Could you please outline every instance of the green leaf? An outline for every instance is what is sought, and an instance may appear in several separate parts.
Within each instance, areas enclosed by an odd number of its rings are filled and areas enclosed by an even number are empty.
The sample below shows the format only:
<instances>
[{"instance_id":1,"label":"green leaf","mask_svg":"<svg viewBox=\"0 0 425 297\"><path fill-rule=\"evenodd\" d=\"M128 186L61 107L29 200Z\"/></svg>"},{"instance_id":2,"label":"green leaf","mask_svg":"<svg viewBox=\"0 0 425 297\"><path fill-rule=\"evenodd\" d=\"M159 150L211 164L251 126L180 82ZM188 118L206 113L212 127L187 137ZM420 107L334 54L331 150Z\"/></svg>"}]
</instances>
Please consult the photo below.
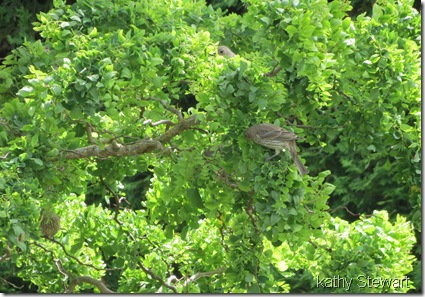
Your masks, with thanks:
<instances>
[{"instance_id":1,"label":"green leaf","mask_svg":"<svg viewBox=\"0 0 425 297\"><path fill-rule=\"evenodd\" d=\"M325 188L324 186L323 191L325 195L329 195L334 191L336 187L334 185L327 183L326 182Z\"/></svg>"},{"instance_id":2,"label":"green leaf","mask_svg":"<svg viewBox=\"0 0 425 297\"><path fill-rule=\"evenodd\" d=\"M158 57L152 57L150 61L152 66L155 66L163 64L164 60Z\"/></svg>"},{"instance_id":3,"label":"green leaf","mask_svg":"<svg viewBox=\"0 0 425 297\"><path fill-rule=\"evenodd\" d=\"M241 191L246 192L248 192L252 190L252 185L249 181L243 180L245 181L242 181L238 183L238 187Z\"/></svg>"},{"instance_id":4,"label":"green leaf","mask_svg":"<svg viewBox=\"0 0 425 297\"><path fill-rule=\"evenodd\" d=\"M292 38L293 36L294 35L298 33L298 28L296 28L296 27L292 25L288 25L285 29L289 34L289 37Z\"/></svg>"},{"instance_id":5,"label":"green leaf","mask_svg":"<svg viewBox=\"0 0 425 297\"><path fill-rule=\"evenodd\" d=\"M35 163L38 165L43 166L44 165L43 161L38 158L32 158L32 159L34 162Z\"/></svg>"},{"instance_id":6,"label":"green leaf","mask_svg":"<svg viewBox=\"0 0 425 297\"><path fill-rule=\"evenodd\" d=\"M13 225L13 228L15 236L17 236L17 237L24 233L24 231L21 227L17 225Z\"/></svg>"},{"instance_id":7,"label":"green leaf","mask_svg":"<svg viewBox=\"0 0 425 297\"><path fill-rule=\"evenodd\" d=\"M45 156L48 157L54 157L58 155L59 154L59 150L57 148L53 148L53 149L48 152L47 152Z\"/></svg>"},{"instance_id":8,"label":"green leaf","mask_svg":"<svg viewBox=\"0 0 425 297\"><path fill-rule=\"evenodd\" d=\"M89 33L89 37L93 38L97 36L98 34L97 28L95 26Z\"/></svg>"},{"instance_id":9,"label":"green leaf","mask_svg":"<svg viewBox=\"0 0 425 297\"><path fill-rule=\"evenodd\" d=\"M186 197L188 198L192 205L193 205L198 208L204 208L204 205L198 189L196 188L191 188L186 190Z\"/></svg>"},{"instance_id":10,"label":"green leaf","mask_svg":"<svg viewBox=\"0 0 425 297\"><path fill-rule=\"evenodd\" d=\"M83 245L83 241L77 241L76 243L71 246L70 251L71 254L75 254L80 251Z\"/></svg>"},{"instance_id":11,"label":"green leaf","mask_svg":"<svg viewBox=\"0 0 425 297\"><path fill-rule=\"evenodd\" d=\"M26 86L22 88L18 91L17 95L24 97L27 97L34 94L34 88L30 86Z\"/></svg>"},{"instance_id":12,"label":"green leaf","mask_svg":"<svg viewBox=\"0 0 425 297\"><path fill-rule=\"evenodd\" d=\"M31 146L36 147L38 146L38 134L36 134L32 136L31 141Z\"/></svg>"},{"instance_id":13,"label":"green leaf","mask_svg":"<svg viewBox=\"0 0 425 297\"><path fill-rule=\"evenodd\" d=\"M245 279L244 277L245 282L249 283L253 282L253 275L249 273L248 273L246 274L245 275Z\"/></svg>"},{"instance_id":14,"label":"green leaf","mask_svg":"<svg viewBox=\"0 0 425 297\"><path fill-rule=\"evenodd\" d=\"M248 288L248 289L247 293L251 293L256 294L261 292L259 287L258 284L254 283Z\"/></svg>"},{"instance_id":15,"label":"green leaf","mask_svg":"<svg viewBox=\"0 0 425 297\"><path fill-rule=\"evenodd\" d=\"M24 253L27 249L27 248L26 244L22 241L18 241L16 244Z\"/></svg>"},{"instance_id":16,"label":"green leaf","mask_svg":"<svg viewBox=\"0 0 425 297\"><path fill-rule=\"evenodd\" d=\"M308 25L304 27L303 27L300 33L301 36L305 38L310 38L313 34L313 33L316 28L316 27L312 25Z\"/></svg>"}]
</instances>

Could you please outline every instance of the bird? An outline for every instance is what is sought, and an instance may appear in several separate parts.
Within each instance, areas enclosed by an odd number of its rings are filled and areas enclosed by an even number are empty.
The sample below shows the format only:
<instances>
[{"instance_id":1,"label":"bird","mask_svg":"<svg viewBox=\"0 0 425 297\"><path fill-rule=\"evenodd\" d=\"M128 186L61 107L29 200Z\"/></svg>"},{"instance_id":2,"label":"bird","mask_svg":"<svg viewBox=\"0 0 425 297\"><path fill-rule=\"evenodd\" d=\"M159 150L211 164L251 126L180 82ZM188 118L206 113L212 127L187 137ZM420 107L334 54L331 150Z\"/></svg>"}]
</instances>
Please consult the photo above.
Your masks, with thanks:
<instances>
[{"instance_id":1,"label":"bird","mask_svg":"<svg viewBox=\"0 0 425 297\"><path fill-rule=\"evenodd\" d=\"M60 227L60 218L54 211L49 209L50 210L43 209L40 214L41 216L41 221L40 226L42 234L42 235L47 237L48 238L53 238L55 234L59 231Z\"/></svg>"},{"instance_id":2,"label":"bird","mask_svg":"<svg viewBox=\"0 0 425 297\"><path fill-rule=\"evenodd\" d=\"M275 149L275 154L265 160L268 161L278 155L282 150L289 149L292 158L296 165L299 172L302 176L309 173L308 169L302 164L297 154L296 145L295 141L299 139L300 137L293 133L284 129L277 125L273 124L266 123L263 123L252 126L246 130L245 135L247 139L255 142L260 145L268 148Z\"/></svg>"},{"instance_id":3,"label":"bird","mask_svg":"<svg viewBox=\"0 0 425 297\"><path fill-rule=\"evenodd\" d=\"M230 58L236 57L235 56L235 55L228 47L224 46L218 46L218 54L222 56L226 56Z\"/></svg>"}]
</instances>

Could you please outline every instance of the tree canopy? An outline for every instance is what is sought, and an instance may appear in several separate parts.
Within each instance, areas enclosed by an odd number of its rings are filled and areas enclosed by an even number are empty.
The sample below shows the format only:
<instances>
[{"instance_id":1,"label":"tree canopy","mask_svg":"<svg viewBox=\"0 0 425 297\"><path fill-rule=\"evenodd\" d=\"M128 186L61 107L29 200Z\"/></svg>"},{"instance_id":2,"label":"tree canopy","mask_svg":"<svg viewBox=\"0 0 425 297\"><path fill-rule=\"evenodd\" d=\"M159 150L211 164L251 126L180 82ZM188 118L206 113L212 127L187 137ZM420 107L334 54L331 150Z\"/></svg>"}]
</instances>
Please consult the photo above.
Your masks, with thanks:
<instances>
[{"instance_id":1,"label":"tree canopy","mask_svg":"<svg viewBox=\"0 0 425 297\"><path fill-rule=\"evenodd\" d=\"M420 15L412 7L412 1L377 1L370 16L349 17L350 4L342 0L261 1L246 0L244 14L228 14L202 1L170 0L165 1L79 0L71 5L55 0L53 9L39 15L34 27L42 39L25 42L4 59L0 68L0 195L1 202L0 287L3 292L20 292L13 280L20 279L34 292L207 293L276 293L291 292L341 293L410 292L421 288L420 261L421 194ZM244 132L252 125L271 122L299 135L298 154L310 173L301 177L287 152L265 162L275 152L247 140ZM217 45L226 45L237 55L233 58L217 55ZM351 287L334 282L336 277L352 282Z\"/></svg>"}]
</instances>

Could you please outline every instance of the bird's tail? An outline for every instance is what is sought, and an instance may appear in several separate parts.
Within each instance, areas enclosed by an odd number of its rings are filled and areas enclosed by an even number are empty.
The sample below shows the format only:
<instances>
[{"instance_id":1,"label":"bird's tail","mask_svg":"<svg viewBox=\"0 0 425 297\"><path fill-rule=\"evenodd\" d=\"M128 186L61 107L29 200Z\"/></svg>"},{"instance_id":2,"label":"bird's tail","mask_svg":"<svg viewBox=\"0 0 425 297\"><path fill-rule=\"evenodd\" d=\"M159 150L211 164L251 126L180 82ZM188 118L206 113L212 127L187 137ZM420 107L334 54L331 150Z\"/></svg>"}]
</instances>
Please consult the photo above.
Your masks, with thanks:
<instances>
[{"instance_id":1,"label":"bird's tail","mask_svg":"<svg viewBox=\"0 0 425 297\"><path fill-rule=\"evenodd\" d=\"M300 174L303 175L308 174L309 172L309 171L301 162L298 156L295 143L292 143L288 145L291 156L297 167Z\"/></svg>"}]
</instances>

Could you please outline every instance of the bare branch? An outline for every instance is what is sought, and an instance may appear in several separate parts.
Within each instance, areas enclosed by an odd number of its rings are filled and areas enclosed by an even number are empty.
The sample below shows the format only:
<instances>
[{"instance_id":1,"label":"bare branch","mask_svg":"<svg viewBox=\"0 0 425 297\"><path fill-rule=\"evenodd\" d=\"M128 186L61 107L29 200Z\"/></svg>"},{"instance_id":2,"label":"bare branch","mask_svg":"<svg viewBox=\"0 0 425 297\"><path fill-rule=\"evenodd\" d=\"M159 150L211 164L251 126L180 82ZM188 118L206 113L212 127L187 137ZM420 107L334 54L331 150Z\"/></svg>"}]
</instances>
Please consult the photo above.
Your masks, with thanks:
<instances>
[{"instance_id":1,"label":"bare branch","mask_svg":"<svg viewBox=\"0 0 425 297\"><path fill-rule=\"evenodd\" d=\"M209 277L215 274L220 274L224 272L225 268L226 267L220 267L220 268L207 272L198 272L185 281L184 286L187 286L190 282L194 282L203 277Z\"/></svg>"},{"instance_id":2,"label":"bare branch","mask_svg":"<svg viewBox=\"0 0 425 297\"><path fill-rule=\"evenodd\" d=\"M55 264L57 267L59 272L67 278L71 277L69 275L69 274L64 268L60 259L55 259L57 260L52 259L55 263ZM53 256L52 257L53 259Z\"/></svg>"},{"instance_id":3,"label":"bare branch","mask_svg":"<svg viewBox=\"0 0 425 297\"><path fill-rule=\"evenodd\" d=\"M88 122L86 125L86 132L88 140L88 143L93 144L95 143L92 136L92 128L90 124Z\"/></svg>"},{"instance_id":4,"label":"bare branch","mask_svg":"<svg viewBox=\"0 0 425 297\"><path fill-rule=\"evenodd\" d=\"M107 293L116 293L105 286L102 281L100 281L88 276L79 276L71 281L69 286L65 293L73 293L75 289L76 286L81 284L84 283L88 283L98 288L100 292L104 294Z\"/></svg>"},{"instance_id":5,"label":"bare branch","mask_svg":"<svg viewBox=\"0 0 425 297\"><path fill-rule=\"evenodd\" d=\"M11 251L8 245L6 245L6 249L5 254L0 257L0 262L3 262L7 260L11 255Z\"/></svg>"},{"instance_id":6,"label":"bare branch","mask_svg":"<svg viewBox=\"0 0 425 297\"><path fill-rule=\"evenodd\" d=\"M120 144L112 145L113 144L107 145L103 148L97 145L91 145L73 150L66 151L65 155L66 159L77 159L91 157L96 157L105 158L113 156L129 156L141 154L153 151L155 149L161 148L161 144L156 141L152 140L141 140L134 143L127 145L118 145Z\"/></svg>"},{"instance_id":7,"label":"bare branch","mask_svg":"<svg viewBox=\"0 0 425 297\"><path fill-rule=\"evenodd\" d=\"M4 156L0 157L0 159L6 159L10 153L11 152L7 152Z\"/></svg>"},{"instance_id":8,"label":"bare branch","mask_svg":"<svg viewBox=\"0 0 425 297\"><path fill-rule=\"evenodd\" d=\"M360 213L356 214L350 211L347 207L343 205L344 206L339 206L334 209L330 209L326 211L331 212L332 212L336 211L340 209L344 209L350 214L353 216L354 216L358 217L362 215Z\"/></svg>"},{"instance_id":9,"label":"bare branch","mask_svg":"<svg viewBox=\"0 0 425 297\"><path fill-rule=\"evenodd\" d=\"M91 145L73 150L68 150L64 152L65 159L77 159L91 157L98 157L102 158L128 156L138 155L151 152L156 149L164 153L169 153L169 149L163 147L163 143L169 142L172 138L186 130L198 124L198 123L194 115L184 120L179 121L174 127L168 130L162 135L153 139L143 139L130 144L122 144L115 142L112 143L103 147L96 145Z\"/></svg>"},{"instance_id":10,"label":"bare branch","mask_svg":"<svg viewBox=\"0 0 425 297\"><path fill-rule=\"evenodd\" d=\"M186 130L187 130L193 126L198 125L199 123L195 116L192 116L184 120L179 121L174 127L167 131L162 135L155 139L161 143L164 143L169 142L172 138Z\"/></svg>"},{"instance_id":11,"label":"bare branch","mask_svg":"<svg viewBox=\"0 0 425 297\"><path fill-rule=\"evenodd\" d=\"M172 285L171 284L179 281L179 280L175 275L171 275L171 276L167 278L166 284L168 285ZM163 293L163 286L161 286L157 291L156 293Z\"/></svg>"},{"instance_id":12,"label":"bare branch","mask_svg":"<svg viewBox=\"0 0 425 297\"><path fill-rule=\"evenodd\" d=\"M265 76L270 77L276 76L282 69L282 68L283 67L279 66L277 67L276 67L271 71L267 73L265 73Z\"/></svg>"},{"instance_id":13,"label":"bare branch","mask_svg":"<svg viewBox=\"0 0 425 297\"><path fill-rule=\"evenodd\" d=\"M24 286L23 285L19 287L12 283L1 277L0 276L0 280L16 289L22 289Z\"/></svg>"},{"instance_id":14,"label":"bare branch","mask_svg":"<svg viewBox=\"0 0 425 297\"><path fill-rule=\"evenodd\" d=\"M147 125L148 124L152 127L153 127L163 124L170 125L174 125L174 123L170 120L162 120L152 123L152 121L153 120L149 119L145 121L144 120L143 125Z\"/></svg>"},{"instance_id":15,"label":"bare branch","mask_svg":"<svg viewBox=\"0 0 425 297\"><path fill-rule=\"evenodd\" d=\"M149 269L145 267L144 266L140 261L137 264L145 273L149 275L154 279L160 282L162 286L164 286L168 288L174 292L172 293L178 293L178 292L175 286L170 285L165 282L164 281L162 278L155 274Z\"/></svg>"},{"instance_id":16,"label":"bare branch","mask_svg":"<svg viewBox=\"0 0 425 297\"><path fill-rule=\"evenodd\" d=\"M238 184L235 182L231 181L231 176L222 168L220 168L216 174L217 178L222 181L228 186L234 189L238 189Z\"/></svg>"}]
</instances>

